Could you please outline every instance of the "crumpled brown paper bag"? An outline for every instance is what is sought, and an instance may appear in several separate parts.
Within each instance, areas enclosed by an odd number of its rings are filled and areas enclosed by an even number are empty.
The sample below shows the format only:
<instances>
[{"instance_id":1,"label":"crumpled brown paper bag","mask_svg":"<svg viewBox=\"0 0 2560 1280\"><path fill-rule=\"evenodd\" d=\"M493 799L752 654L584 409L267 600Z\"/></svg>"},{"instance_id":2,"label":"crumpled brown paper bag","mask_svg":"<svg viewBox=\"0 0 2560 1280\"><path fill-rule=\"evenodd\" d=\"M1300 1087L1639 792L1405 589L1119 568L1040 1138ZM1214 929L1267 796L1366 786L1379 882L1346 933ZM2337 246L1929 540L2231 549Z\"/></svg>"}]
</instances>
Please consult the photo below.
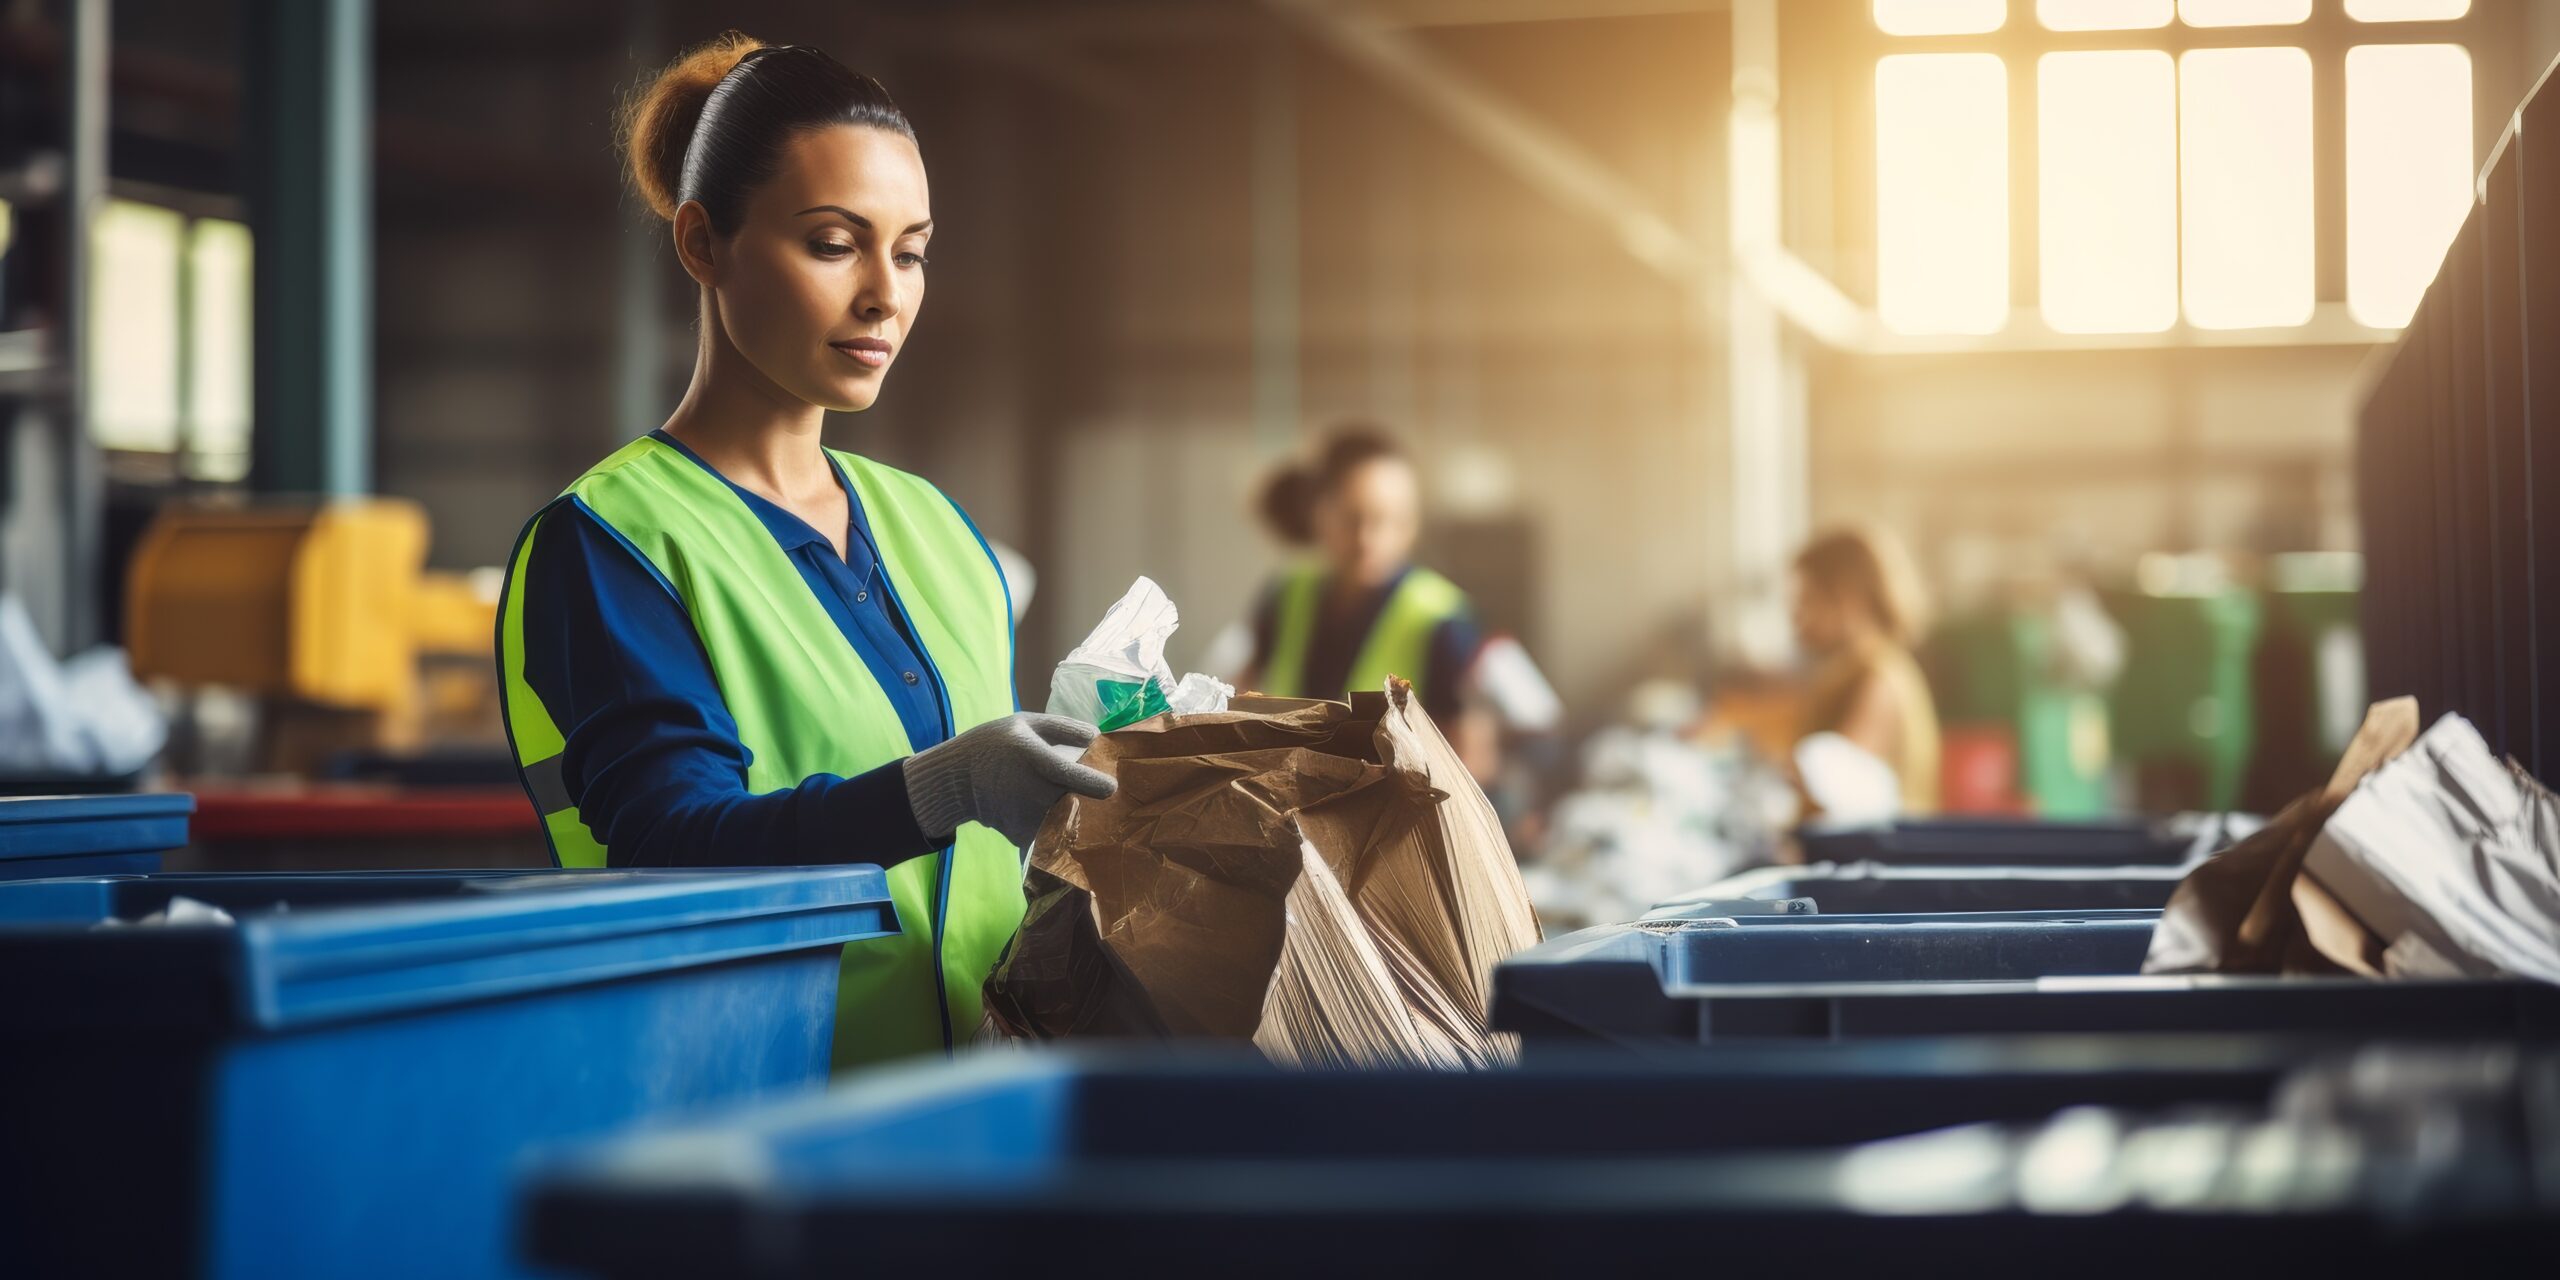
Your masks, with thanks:
<instances>
[{"instance_id":1,"label":"crumpled brown paper bag","mask_svg":"<svg viewBox=\"0 0 2560 1280\"><path fill-rule=\"evenodd\" d=\"M2306 855L2328 819L2366 776L2409 748L2421 731L2416 700L2404 697L2373 705L2326 786L2291 803L2256 834L2198 865L2175 890L2156 929L2142 970L2146 973L2238 973L2381 976L2381 942L2303 868Z\"/></svg>"},{"instance_id":2,"label":"crumpled brown paper bag","mask_svg":"<svg viewBox=\"0 0 2560 1280\"><path fill-rule=\"evenodd\" d=\"M1026 921L986 985L986 1003L996 1027L1017 1037L1208 1037L1254 1041L1279 1061L1464 1065L1494 1056L1483 1026L1493 964L1539 936L1517 868L1491 807L1402 680L1381 693L1356 695L1350 703L1244 698L1218 715L1164 716L1101 737L1085 759L1118 777L1119 793L1105 801L1072 796L1051 813L1031 848Z\"/></svg>"}]
</instances>

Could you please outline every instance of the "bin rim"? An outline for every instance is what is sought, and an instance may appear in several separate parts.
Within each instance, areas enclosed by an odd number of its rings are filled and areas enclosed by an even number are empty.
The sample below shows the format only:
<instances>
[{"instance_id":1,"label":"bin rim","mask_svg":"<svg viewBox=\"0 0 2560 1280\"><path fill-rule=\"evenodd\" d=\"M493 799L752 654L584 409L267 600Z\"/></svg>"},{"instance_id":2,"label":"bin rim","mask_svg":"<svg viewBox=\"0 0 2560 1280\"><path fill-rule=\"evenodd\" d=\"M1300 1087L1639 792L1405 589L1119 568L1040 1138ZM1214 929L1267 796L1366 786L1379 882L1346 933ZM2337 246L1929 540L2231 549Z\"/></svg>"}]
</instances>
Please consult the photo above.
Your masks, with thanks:
<instances>
[{"instance_id":1,"label":"bin rim","mask_svg":"<svg viewBox=\"0 0 2560 1280\"><path fill-rule=\"evenodd\" d=\"M200 1008L174 1012L168 1022L209 1031L283 1031L435 1007L512 997L786 953L829 949L898 932L899 925L881 868L854 864L842 867L699 871L352 872L326 876L271 874L91 877L0 883L0 895L51 892L70 904L88 887L96 904L121 883L196 885L392 879L421 884L460 881L476 891L405 902L355 903L243 915L236 923L95 930L97 913L0 923L0 953L29 985L14 1002L14 1035L94 1020L98 1013L80 1006L151 985L149 968L115 958L119 948L208 977L220 990L218 1017Z\"/></svg>"},{"instance_id":2,"label":"bin rim","mask_svg":"<svg viewBox=\"0 0 2560 1280\"><path fill-rule=\"evenodd\" d=\"M196 807L193 795L181 792L136 792L0 797L0 862L164 852L188 844L190 821Z\"/></svg>"}]
</instances>

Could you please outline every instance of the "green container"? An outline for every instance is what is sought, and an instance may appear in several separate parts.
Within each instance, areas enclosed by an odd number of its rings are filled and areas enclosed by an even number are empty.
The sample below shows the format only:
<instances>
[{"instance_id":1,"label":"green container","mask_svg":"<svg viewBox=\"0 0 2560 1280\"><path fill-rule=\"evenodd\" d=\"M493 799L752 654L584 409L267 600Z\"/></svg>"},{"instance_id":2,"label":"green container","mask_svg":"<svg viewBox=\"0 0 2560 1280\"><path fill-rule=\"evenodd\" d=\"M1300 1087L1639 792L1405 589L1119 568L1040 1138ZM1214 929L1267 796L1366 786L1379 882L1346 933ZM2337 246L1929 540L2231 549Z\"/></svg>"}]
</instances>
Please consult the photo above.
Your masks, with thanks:
<instances>
[{"instance_id":1,"label":"green container","mask_svg":"<svg viewBox=\"0 0 2560 1280\"><path fill-rule=\"evenodd\" d=\"M2228 809L2235 805L2253 745L2250 666L2262 623L2262 606L2254 594L2228 589L2214 594L2180 595L2124 594L2110 600L2128 640L2128 662L2113 691L2111 723L2116 756L2134 765L2145 809Z\"/></svg>"},{"instance_id":2,"label":"green container","mask_svg":"<svg viewBox=\"0 0 2560 1280\"><path fill-rule=\"evenodd\" d=\"M1990 611L1949 620L1931 637L1930 656L1943 724L2000 723L2013 729L2018 751L2018 791L2040 816L2087 818L2110 809L2108 708L2102 695L2068 687L2053 678L2052 629L2048 620L2038 615Z\"/></svg>"},{"instance_id":3,"label":"green container","mask_svg":"<svg viewBox=\"0 0 2560 1280\"><path fill-rule=\"evenodd\" d=\"M2311 669L2311 740L2325 757L2341 754L2360 724L2366 703L2361 642L2360 597L2356 589L2269 591L2269 627L2285 627L2309 650Z\"/></svg>"}]
</instances>

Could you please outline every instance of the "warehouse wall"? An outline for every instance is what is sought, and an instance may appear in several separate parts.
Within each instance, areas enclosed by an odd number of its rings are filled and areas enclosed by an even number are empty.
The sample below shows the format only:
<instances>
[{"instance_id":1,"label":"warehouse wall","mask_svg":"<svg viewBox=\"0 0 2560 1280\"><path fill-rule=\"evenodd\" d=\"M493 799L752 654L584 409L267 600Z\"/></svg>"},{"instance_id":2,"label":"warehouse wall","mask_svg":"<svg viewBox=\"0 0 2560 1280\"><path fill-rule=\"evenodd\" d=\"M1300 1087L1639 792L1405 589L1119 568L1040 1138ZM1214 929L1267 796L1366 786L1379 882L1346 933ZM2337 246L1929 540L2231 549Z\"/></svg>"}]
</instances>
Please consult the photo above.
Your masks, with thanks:
<instances>
[{"instance_id":1,"label":"warehouse wall","mask_svg":"<svg viewBox=\"0 0 2560 1280\"><path fill-rule=\"evenodd\" d=\"M2067 557L2120 568L2145 551L2205 548L2270 551L2355 547L2349 468L2356 374L2369 352L2364 346L1834 358L1818 378L1814 441L1817 520L1879 519L1911 538L1940 586L1960 598L1993 585L1985 578L2005 565L2028 570Z\"/></svg>"},{"instance_id":2,"label":"warehouse wall","mask_svg":"<svg viewBox=\"0 0 2560 1280\"><path fill-rule=\"evenodd\" d=\"M1633 261L1599 229L1558 208L1361 75L1301 50L1292 57L1299 173L1295 420L1313 427L1347 416L1380 416L1428 451L1442 561L1464 561L1494 623L1522 634L1578 709L1597 713L1651 634L1696 612L1708 575L1723 432L1717 351L1692 299ZM1261 53L1243 48L1193 63L1171 89L1188 107L1140 120L1113 158L1126 238L1104 345L1113 370L1094 414L1070 425L1059 485L1068 497L1042 589L1064 611L1047 640L1061 650L1137 572L1157 575L1194 620L1175 656L1190 657L1224 621L1242 616L1276 554L1244 517L1245 500L1263 467L1298 442L1285 423L1257 422L1252 334L1252 165L1247 147ZM1721 243L1720 78L1720 17L1499 26L1429 37L1432 49L1483 83L1553 120L1711 244ZM1468 556L1508 541L1512 552Z\"/></svg>"},{"instance_id":3,"label":"warehouse wall","mask_svg":"<svg viewBox=\"0 0 2560 1280\"><path fill-rule=\"evenodd\" d=\"M1238 22L1191 38L1102 39L1054 54L1072 77L989 57L959 29L794 16L772 28L729 13L692 26L670 5L660 26L696 37L720 21L840 47L891 84L924 136L938 223L929 306L879 408L830 425L833 441L930 474L1041 572L1038 600L1020 635L1026 696L1038 702L1048 668L1137 574L1155 575L1191 618L1174 656L1190 661L1249 601L1279 557L1248 518L1246 499L1263 470L1331 420L1374 415L1428 451L1438 557L1475 586L1497 624L1523 634L1572 700L1604 705L1650 635L1695 616L1708 580L1723 409L1712 313L1381 85L1236 5ZM448 175L386 175L382 203L382 478L435 513L440 564L496 563L524 515L586 463L672 406L691 361L690 290L663 249L663 232L616 205L605 125L615 86L667 51L616 38L479 68L485 94L448 103L452 54L431 32L488 19L392 5L382 51L384 112L427 113L487 146L491 178L473 192L436 196ZM1721 244L1721 14L1417 31L1434 54L1588 146L1707 244ZM613 420L618 307L647 309L656 396L642 421ZM616 257L635 236L645 265L636 297L616 293ZM1280 152L1254 150L1276 103L1283 118ZM542 26L572 40L575 13Z\"/></svg>"},{"instance_id":4,"label":"warehouse wall","mask_svg":"<svg viewBox=\"0 0 2560 1280\"><path fill-rule=\"evenodd\" d=\"M627 427L613 420L613 356L618 308L615 245L624 228L609 123L615 85L627 74L612 5L565 4L536 11L473 0L458 5L386 2L377 8L376 369L376 477L381 491L423 502L434 523L433 562L451 569L502 563L524 519L618 440L656 423Z\"/></svg>"}]
</instances>

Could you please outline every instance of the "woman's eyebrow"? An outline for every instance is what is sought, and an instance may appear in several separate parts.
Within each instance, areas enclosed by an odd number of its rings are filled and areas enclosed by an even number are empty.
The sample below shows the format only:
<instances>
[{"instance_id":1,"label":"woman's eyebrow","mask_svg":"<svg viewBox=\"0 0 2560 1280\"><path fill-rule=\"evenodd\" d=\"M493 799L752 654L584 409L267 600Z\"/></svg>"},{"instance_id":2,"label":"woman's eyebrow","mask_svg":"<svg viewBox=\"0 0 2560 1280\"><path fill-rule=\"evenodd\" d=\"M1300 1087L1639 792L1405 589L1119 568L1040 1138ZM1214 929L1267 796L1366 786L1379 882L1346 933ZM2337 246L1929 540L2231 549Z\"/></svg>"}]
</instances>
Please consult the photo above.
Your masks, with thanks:
<instances>
[{"instance_id":1,"label":"woman's eyebrow","mask_svg":"<svg viewBox=\"0 0 2560 1280\"><path fill-rule=\"evenodd\" d=\"M804 216L815 213L833 214L864 230L872 230L872 223L866 218L840 206L824 204L799 211L794 216ZM929 218L906 227L902 235L911 235L931 231L934 222Z\"/></svg>"},{"instance_id":2,"label":"woman's eyebrow","mask_svg":"<svg viewBox=\"0 0 2560 1280\"><path fill-rule=\"evenodd\" d=\"M823 204L799 211L794 216L804 216L815 213L828 213L833 214L862 229L871 229L872 225L868 219L840 206Z\"/></svg>"}]
</instances>

